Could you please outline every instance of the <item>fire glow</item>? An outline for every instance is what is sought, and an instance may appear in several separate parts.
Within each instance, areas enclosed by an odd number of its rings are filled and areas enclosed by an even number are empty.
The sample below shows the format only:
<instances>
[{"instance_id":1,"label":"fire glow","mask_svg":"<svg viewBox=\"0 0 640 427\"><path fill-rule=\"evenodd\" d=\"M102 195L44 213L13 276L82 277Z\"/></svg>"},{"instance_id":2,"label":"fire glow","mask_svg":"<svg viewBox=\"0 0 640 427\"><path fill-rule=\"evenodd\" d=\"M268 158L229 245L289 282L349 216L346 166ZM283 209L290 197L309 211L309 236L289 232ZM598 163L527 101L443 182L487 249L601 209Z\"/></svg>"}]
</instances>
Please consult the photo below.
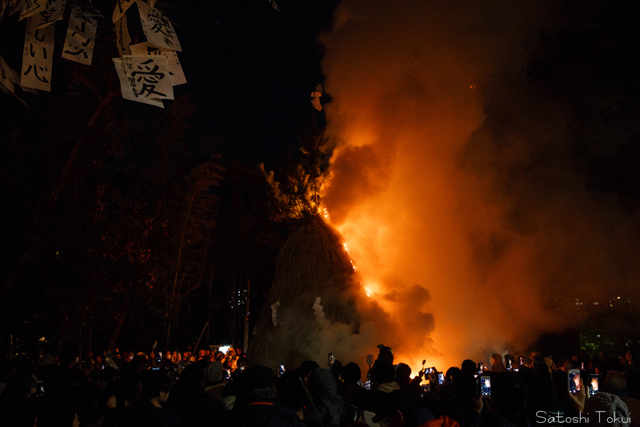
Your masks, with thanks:
<instances>
[{"instance_id":1,"label":"fire glow","mask_svg":"<svg viewBox=\"0 0 640 427\"><path fill-rule=\"evenodd\" d=\"M489 1L470 4L461 0L442 2L366 0L342 0L336 10L334 28L323 36L325 88L332 100L325 105L328 137L336 143L331 160L331 173L324 196L326 218L341 234L357 272L359 333L344 339L356 354L373 353L379 343L392 347L397 361L408 362L416 372L423 359L440 369L459 365L466 357L487 363L487 355L502 350L523 351L540 333L558 331L576 321L543 306L543 299L562 291L589 300L599 300L606 282L610 292L632 292L640 278L637 217L629 217L608 196L589 192L584 177L565 163L575 152L566 106L532 92L525 70L543 34L561 26L560 2L520 2L515 8L504 8Z\"/></svg>"},{"instance_id":2,"label":"fire glow","mask_svg":"<svg viewBox=\"0 0 640 427\"><path fill-rule=\"evenodd\" d=\"M483 8L461 15L453 12L462 4L411 2L406 6L380 1L345 0L337 9L335 29L325 37L326 54L323 67L332 101L326 106L329 134L338 144L331 159L332 177L328 183L325 201L331 214L330 221L343 236L367 297L357 303L363 322L371 322L375 344L391 345L398 360L410 363L415 372L425 358L429 366L460 365L462 359L486 354L487 350L503 348L503 342L517 342L518 329L509 327L508 315L518 311L521 323L535 330L548 328L539 305L538 286L531 281L530 249L523 245L489 266L477 263L477 245L494 236L505 239L510 235L499 221L503 207L483 200L485 183L460 169L459 158L467 143L486 118L477 87L467 82L481 82L520 40L505 36L516 27L499 28L480 41L474 28L476 16L515 26L517 21L488 16ZM497 301L491 297L491 282L508 291ZM456 16L456 22L441 17ZM485 301L480 311L478 301Z\"/></svg>"}]
</instances>

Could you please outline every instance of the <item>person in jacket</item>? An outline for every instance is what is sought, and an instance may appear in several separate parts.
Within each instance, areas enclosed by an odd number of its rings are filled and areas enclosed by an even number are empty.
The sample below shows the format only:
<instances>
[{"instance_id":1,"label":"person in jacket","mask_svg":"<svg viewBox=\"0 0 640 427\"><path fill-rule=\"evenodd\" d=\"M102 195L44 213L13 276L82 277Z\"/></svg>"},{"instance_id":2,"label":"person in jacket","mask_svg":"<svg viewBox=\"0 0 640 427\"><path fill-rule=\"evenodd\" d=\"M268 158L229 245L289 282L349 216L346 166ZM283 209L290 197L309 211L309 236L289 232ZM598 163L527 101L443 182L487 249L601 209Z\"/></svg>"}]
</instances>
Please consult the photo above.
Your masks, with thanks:
<instances>
[{"instance_id":1,"label":"person in jacket","mask_svg":"<svg viewBox=\"0 0 640 427\"><path fill-rule=\"evenodd\" d=\"M317 426L332 427L339 427L341 418L346 408L343 398L338 393L338 389L335 377L329 370L319 367L310 372L308 383L309 393L312 399L305 413L306 425L313 427Z\"/></svg>"}]
</instances>

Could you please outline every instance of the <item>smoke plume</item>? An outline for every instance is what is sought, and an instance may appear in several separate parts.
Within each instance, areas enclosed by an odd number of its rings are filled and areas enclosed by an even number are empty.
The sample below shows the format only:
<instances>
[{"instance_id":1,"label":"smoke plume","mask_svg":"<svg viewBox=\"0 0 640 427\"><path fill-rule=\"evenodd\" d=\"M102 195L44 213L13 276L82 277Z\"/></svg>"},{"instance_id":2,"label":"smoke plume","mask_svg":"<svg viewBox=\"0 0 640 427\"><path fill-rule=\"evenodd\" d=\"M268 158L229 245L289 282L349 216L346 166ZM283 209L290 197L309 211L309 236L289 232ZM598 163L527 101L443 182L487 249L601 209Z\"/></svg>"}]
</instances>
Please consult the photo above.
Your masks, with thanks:
<instances>
[{"instance_id":1,"label":"smoke plume","mask_svg":"<svg viewBox=\"0 0 640 427\"><path fill-rule=\"evenodd\" d=\"M325 199L332 222L343 236L369 296L358 302L365 332L375 340L362 353L373 352L380 342L393 347L398 358L417 367L421 359L458 366L465 357L485 361L487 353L522 350L541 333L571 327L570 319L546 308L550 298L575 296L585 301L628 289L638 281L638 218L629 218L610 196L590 192L573 157L565 102L538 94L527 83L526 64L537 48L541 33L583 18L561 11L562 2L346 0L337 8L334 29L323 36L326 89L333 99L326 107L329 133L337 144L332 160L332 173Z\"/></svg>"}]
</instances>

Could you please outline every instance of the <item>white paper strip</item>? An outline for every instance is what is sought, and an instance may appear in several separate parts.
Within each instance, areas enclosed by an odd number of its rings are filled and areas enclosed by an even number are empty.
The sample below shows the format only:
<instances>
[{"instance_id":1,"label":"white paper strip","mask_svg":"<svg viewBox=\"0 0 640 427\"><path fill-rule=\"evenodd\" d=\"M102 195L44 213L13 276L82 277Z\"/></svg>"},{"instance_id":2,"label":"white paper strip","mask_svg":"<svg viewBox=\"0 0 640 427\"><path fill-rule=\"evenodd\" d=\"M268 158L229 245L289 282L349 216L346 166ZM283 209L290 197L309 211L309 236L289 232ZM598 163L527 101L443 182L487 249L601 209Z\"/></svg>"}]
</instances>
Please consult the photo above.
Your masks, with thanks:
<instances>
[{"instance_id":1,"label":"white paper strip","mask_svg":"<svg viewBox=\"0 0 640 427\"><path fill-rule=\"evenodd\" d=\"M92 18L96 14L89 14L79 7L75 6L72 8L63 50L62 57L66 59L86 65L91 65L95 42L95 37L97 30L97 20Z\"/></svg>"},{"instance_id":2,"label":"white paper strip","mask_svg":"<svg viewBox=\"0 0 640 427\"><path fill-rule=\"evenodd\" d=\"M116 43L120 56L128 55L131 53L129 47L131 40L128 30L127 21L126 15L123 15L115 24L114 30L116 37Z\"/></svg>"},{"instance_id":3,"label":"white paper strip","mask_svg":"<svg viewBox=\"0 0 640 427\"><path fill-rule=\"evenodd\" d=\"M44 11L47 5L47 0L24 0L24 4L20 14L19 20L30 17L36 14Z\"/></svg>"},{"instance_id":4,"label":"white paper strip","mask_svg":"<svg viewBox=\"0 0 640 427\"><path fill-rule=\"evenodd\" d=\"M150 9L145 3L138 3L142 27L146 37L150 45L157 47L180 51L182 50L179 41L171 23L167 16L162 12L156 8Z\"/></svg>"},{"instance_id":5,"label":"white paper strip","mask_svg":"<svg viewBox=\"0 0 640 427\"><path fill-rule=\"evenodd\" d=\"M66 0L47 0L45 10L40 13L33 16L34 21L37 23L33 24L38 28L43 28L59 20L63 20L63 15L66 3Z\"/></svg>"},{"instance_id":6,"label":"white paper strip","mask_svg":"<svg viewBox=\"0 0 640 427\"><path fill-rule=\"evenodd\" d=\"M168 62L166 57L162 56L135 56L125 55L123 58L125 66L125 72L138 94L138 96L142 96L148 98L156 98L162 100L167 99L174 100L172 82L168 70Z\"/></svg>"},{"instance_id":7,"label":"white paper strip","mask_svg":"<svg viewBox=\"0 0 640 427\"><path fill-rule=\"evenodd\" d=\"M112 22L115 23L119 21L121 17L125 15L126 11L134 4L134 0L116 0L116 2L113 13L112 18Z\"/></svg>"},{"instance_id":8,"label":"white paper strip","mask_svg":"<svg viewBox=\"0 0 640 427\"><path fill-rule=\"evenodd\" d=\"M11 16L22 11L23 7L26 0L8 0L7 10L9 11L9 16Z\"/></svg>"},{"instance_id":9,"label":"white paper strip","mask_svg":"<svg viewBox=\"0 0 640 427\"><path fill-rule=\"evenodd\" d=\"M35 27L35 22L32 17L27 20L27 27L24 46L21 79L21 86L47 91L51 91L51 80L53 56L53 50L55 34L55 25L51 25L41 29Z\"/></svg>"},{"instance_id":10,"label":"white paper strip","mask_svg":"<svg viewBox=\"0 0 640 427\"><path fill-rule=\"evenodd\" d=\"M151 47L148 42L142 43L130 46L131 54L135 56L151 55L152 56L165 55L168 60L168 67L173 86L184 84L187 82L176 51L164 48Z\"/></svg>"},{"instance_id":11,"label":"white paper strip","mask_svg":"<svg viewBox=\"0 0 640 427\"><path fill-rule=\"evenodd\" d=\"M168 71L167 58L163 56L135 56L125 55L121 61L117 58L113 60L119 75L123 96L126 99L158 106L162 106L161 101L165 99L174 99L172 85Z\"/></svg>"},{"instance_id":12,"label":"white paper strip","mask_svg":"<svg viewBox=\"0 0 640 427\"><path fill-rule=\"evenodd\" d=\"M12 94L15 90L15 86L12 80L12 75L13 73L11 69L2 57L0 55L0 84L8 89Z\"/></svg>"},{"instance_id":13,"label":"white paper strip","mask_svg":"<svg viewBox=\"0 0 640 427\"><path fill-rule=\"evenodd\" d=\"M124 99L140 102L156 106L161 108L165 108L162 102L157 100L149 99L143 97L141 98L134 94L132 86L129 79L126 74L125 69L124 60L121 58L113 58L114 64L120 81L121 87L121 91Z\"/></svg>"}]
</instances>

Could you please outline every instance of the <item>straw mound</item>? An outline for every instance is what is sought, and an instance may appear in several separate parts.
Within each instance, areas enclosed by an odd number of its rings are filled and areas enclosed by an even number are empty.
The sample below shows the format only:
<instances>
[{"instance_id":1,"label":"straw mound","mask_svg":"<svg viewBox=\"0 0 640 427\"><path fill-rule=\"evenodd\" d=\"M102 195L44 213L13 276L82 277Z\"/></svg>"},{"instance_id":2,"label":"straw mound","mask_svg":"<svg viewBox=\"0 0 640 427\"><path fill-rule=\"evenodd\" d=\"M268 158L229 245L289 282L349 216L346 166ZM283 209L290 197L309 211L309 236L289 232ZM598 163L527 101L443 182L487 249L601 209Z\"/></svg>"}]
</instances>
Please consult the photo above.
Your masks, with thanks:
<instances>
[{"instance_id":1,"label":"straw mound","mask_svg":"<svg viewBox=\"0 0 640 427\"><path fill-rule=\"evenodd\" d=\"M357 329L358 318L356 313L354 296L355 288L354 272L348 255L344 249L338 236L331 228L318 217L312 217L306 224L292 233L278 256L274 281L270 289L253 336L251 355L252 362L272 367L283 363L289 366L298 366L303 360L314 360L327 355L309 354L315 340L320 339L321 332L328 324L337 323L351 325L353 329ZM271 305L280 302L277 314L277 326L273 325ZM321 298L322 313L313 307L317 297Z\"/></svg>"}]
</instances>

